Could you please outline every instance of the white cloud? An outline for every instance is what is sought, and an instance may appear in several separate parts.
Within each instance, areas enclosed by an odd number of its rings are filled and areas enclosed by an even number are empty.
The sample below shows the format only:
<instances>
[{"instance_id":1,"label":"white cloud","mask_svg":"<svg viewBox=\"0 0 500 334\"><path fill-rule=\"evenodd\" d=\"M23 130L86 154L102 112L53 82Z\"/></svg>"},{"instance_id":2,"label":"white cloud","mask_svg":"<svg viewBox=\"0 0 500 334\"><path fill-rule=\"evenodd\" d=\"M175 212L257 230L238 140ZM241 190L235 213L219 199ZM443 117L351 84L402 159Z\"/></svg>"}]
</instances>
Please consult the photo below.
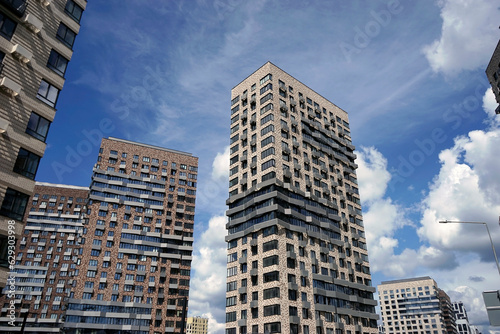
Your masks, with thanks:
<instances>
[{"instance_id":1,"label":"white cloud","mask_svg":"<svg viewBox=\"0 0 500 334\"><path fill-rule=\"evenodd\" d=\"M214 334L223 332L223 324L217 322L216 318L222 319L225 312L224 305L225 296L226 270L226 244L223 237L226 233L225 225L227 221L226 216L214 216L209 220L208 227L196 241L194 247L195 251L193 257L192 268L196 272L191 281L189 312L192 315L204 316L209 318L209 333ZM211 310L207 314L206 310Z\"/></svg>"},{"instance_id":2,"label":"white cloud","mask_svg":"<svg viewBox=\"0 0 500 334\"><path fill-rule=\"evenodd\" d=\"M360 152L357 152L358 156L357 162L359 166L357 170L358 181L362 186L360 190L363 203L370 203L382 197L386 191L387 185L391 177L390 173L387 170L387 161L380 152L379 152L373 147L369 147L367 148L363 147Z\"/></svg>"},{"instance_id":3,"label":"white cloud","mask_svg":"<svg viewBox=\"0 0 500 334\"><path fill-rule=\"evenodd\" d=\"M212 166L212 177L214 180L223 179L228 179L229 175L229 165L230 149L228 145L222 153L219 152L214 159Z\"/></svg>"},{"instance_id":4,"label":"white cloud","mask_svg":"<svg viewBox=\"0 0 500 334\"><path fill-rule=\"evenodd\" d=\"M463 70L472 70L484 65L487 63L498 40L497 32L500 19L500 13L497 2L488 0L442 0L437 2L441 9L441 16L443 20L442 29L440 39L424 47L423 51L429 62L434 72L440 72L448 76L455 76Z\"/></svg>"},{"instance_id":5,"label":"white cloud","mask_svg":"<svg viewBox=\"0 0 500 334\"><path fill-rule=\"evenodd\" d=\"M434 246L449 249L457 249L468 250L482 253L483 257L490 253L488 236L483 227L460 224L439 225L438 220L482 221L493 224L497 219L500 209L500 180L495 166L500 165L500 128L489 131L471 131L468 137L458 137L453 148L442 151L439 156L442 168L429 187L429 193L422 203L422 212L423 216L418 233L421 238L428 241ZM491 230L497 234L496 230Z\"/></svg>"},{"instance_id":6,"label":"white cloud","mask_svg":"<svg viewBox=\"0 0 500 334\"><path fill-rule=\"evenodd\" d=\"M488 123L491 128L495 128L500 126L500 119L499 115L497 115L495 111L496 109L499 105L496 101L495 96L491 88L491 87L486 90L486 91L483 97L483 109L486 113L488 116L487 125Z\"/></svg>"},{"instance_id":7,"label":"white cloud","mask_svg":"<svg viewBox=\"0 0 500 334\"><path fill-rule=\"evenodd\" d=\"M404 212L401 207L393 202L390 198L386 198L385 195L391 176L387 169L387 161L385 157L373 147L361 147L361 151L357 152L358 156L357 163L359 166L357 172L360 196L363 204L365 232L370 252L370 260L372 271L382 271L388 274L399 276L403 275L405 269L398 263L394 261L388 261L389 257L394 259L394 253L399 244L398 240L393 237L396 231L409 223L405 217Z\"/></svg>"}]
</instances>

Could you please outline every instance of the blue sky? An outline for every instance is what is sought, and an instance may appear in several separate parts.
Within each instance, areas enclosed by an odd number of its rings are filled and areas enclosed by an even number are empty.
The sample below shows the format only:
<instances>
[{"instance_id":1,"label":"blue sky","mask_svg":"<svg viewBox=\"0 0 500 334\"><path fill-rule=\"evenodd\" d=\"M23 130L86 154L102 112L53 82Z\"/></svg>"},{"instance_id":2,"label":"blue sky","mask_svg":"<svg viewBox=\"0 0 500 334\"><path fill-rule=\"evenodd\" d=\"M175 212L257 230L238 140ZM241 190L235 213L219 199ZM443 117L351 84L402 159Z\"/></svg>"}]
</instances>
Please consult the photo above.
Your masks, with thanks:
<instances>
[{"instance_id":1,"label":"blue sky","mask_svg":"<svg viewBox=\"0 0 500 334\"><path fill-rule=\"evenodd\" d=\"M500 10L494 1L480 0L402 1L263 1L224 0L168 1L89 1L66 76L66 83L57 105L58 111L47 140L48 146L37 175L38 181L88 186L102 136L112 136L190 152L199 157L199 182L196 219L194 271L190 297L190 314L210 317L210 334L223 333L225 286L225 245L223 241L227 188L230 89L267 61L272 62L348 112L359 165L358 173L374 286L384 280L429 275L454 299L465 302L471 322L489 332L481 292L498 288L498 278L487 234L480 225L439 225L436 220L445 219L488 222L494 240L499 241L500 185L497 167L500 163L500 131L498 118L493 116L495 105L484 71L500 36Z\"/></svg>"}]
</instances>

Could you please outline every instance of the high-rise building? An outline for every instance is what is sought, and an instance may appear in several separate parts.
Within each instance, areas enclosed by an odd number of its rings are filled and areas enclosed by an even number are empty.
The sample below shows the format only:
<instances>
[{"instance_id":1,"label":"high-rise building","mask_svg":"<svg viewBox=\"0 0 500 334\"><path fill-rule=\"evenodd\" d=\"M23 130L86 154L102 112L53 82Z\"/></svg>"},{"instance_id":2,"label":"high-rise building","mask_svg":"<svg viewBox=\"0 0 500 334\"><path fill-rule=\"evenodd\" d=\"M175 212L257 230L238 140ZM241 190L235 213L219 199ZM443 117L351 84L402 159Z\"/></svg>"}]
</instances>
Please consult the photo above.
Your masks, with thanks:
<instances>
[{"instance_id":1,"label":"high-rise building","mask_svg":"<svg viewBox=\"0 0 500 334\"><path fill-rule=\"evenodd\" d=\"M455 314L457 327L458 331L459 334L475 334L475 331L472 330L470 326L468 318L466 309L463 303L464 302L458 301L460 302L453 302L453 310Z\"/></svg>"},{"instance_id":2,"label":"high-rise building","mask_svg":"<svg viewBox=\"0 0 500 334\"><path fill-rule=\"evenodd\" d=\"M486 69L486 74L488 79L490 83L497 102L500 104L500 45L500 41L499 41L494 52ZM500 115L500 105L496 109L496 113Z\"/></svg>"},{"instance_id":3,"label":"high-rise building","mask_svg":"<svg viewBox=\"0 0 500 334\"><path fill-rule=\"evenodd\" d=\"M186 334L207 334L208 328L208 318L196 317L188 317L187 320Z\"/></svg>"},{"instance_id":4,"label":"high-rise building","mask_svg":"<svg viewBox=\"0 0 500 334\"><path fill-rule=\"evenodd\" d=\"M450 334L458 334L456 323L456 318L455 314L453 310L453 306L449 296L448 296L444 290L440 289L438 291L438 295L440 302L440 308L442 313L444 325L446 330L445 333Z\"/></svg>"},{"instance_id":5,"label":"high-rise building","mask_svg":"<svg viewBox=\"0 0 500 334\"><path fill-rule=\"evenodd\" d=\"M458 333L454 325L454 316L451 311L451 304L448 297L443 290L439 289L436 282L431 278L427 276L422 277L389 281L382 282L378 287L380 309L385 333L390 334L406 333L413 334L443 334L441 333L454 334Z\"/></svg>"},{"instance_id":6,"label":"high-rise building","mask_svg":"<svg viewBox=\"0 0 500 334\"><path fill-rule=\"evenodd\" d=\"M10 289L10 283L0 300L1 309L0 332L7 332L12 330L13 326L8 324L14 319L18 320L13 322L19 329L23 318L27 315L26 324L27 331L52 332L58 333L64 320L64 301L72 287L75 277L75 273L79 260L86 210L89 188L81 187L37 182L34 189L34 193L30 199L24 221L25 225L22 237L18 243L15 255L15 273L16 282L11 286L15 289ZM13 309L15 317L11 317Z\"/></svg>"},{"instance_id":7,"label":"high-rise building","mask_svg":"<svg viewBox=\"0 0 500 334\"><path fill-rule=\"evenodd\" d=\"M351 142L347 113L269 61L231 90L230 167L227 237L226 333L288 333L297 334L378 333L375 309L366 242L357 183L354 147Z\"/></svg>"},{"instance_id":8,"label":"high-rise building","mask_svg":"<svg viewBox=\"0 0 500 334\"><path fill-rule=\"evenodd\" d=\"M77 266L72 290L66 305L65 333L93 333L97 330L126 331L137 334L178 332L185 324L185 305L188 300L192 252L197 171L198 159L189 153L113 138L102 140L97 162L94 166L87 210L86 223L83 230L81 255Z\"/></svg>"},{"instance_id":9,"label":"high-rise building","mask_svg":"<svg viewBox=\"0 0 500 334\"><path fill-rule=\"evenodd\" d=\"M86 5L86 0L0 0L0 134L0 154L2 158L0 162L0 288L4 288L8 274L8 247L9 225L15 233L10 235L20 239L23 229L22 220L35 184L34 180L38 165L46 146L45 142L50 124L54 118L57 99L65 80L64 76L69 61L73 53L72 48L80 27L80 20Z\"/></svg>"}]
</instances>

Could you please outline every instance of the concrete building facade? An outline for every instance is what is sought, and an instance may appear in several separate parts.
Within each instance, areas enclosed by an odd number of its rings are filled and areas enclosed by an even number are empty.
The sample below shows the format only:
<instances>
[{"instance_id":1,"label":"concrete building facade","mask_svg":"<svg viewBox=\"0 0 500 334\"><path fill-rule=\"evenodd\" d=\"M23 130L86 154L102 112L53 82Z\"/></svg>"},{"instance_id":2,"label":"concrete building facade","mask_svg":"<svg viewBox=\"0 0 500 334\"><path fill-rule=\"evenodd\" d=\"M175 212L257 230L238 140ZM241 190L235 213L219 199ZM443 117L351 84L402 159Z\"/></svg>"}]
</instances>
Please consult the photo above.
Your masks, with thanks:
<instances>
[{"instance_id":1,"label":"concrete building facade","mask_svg":"<svg viewBox=\"0 0 500 334\"><path fill-rule=\"evenodd\" d=\"M419 277L415 278L388 281L382 282L378 287L380 310L385 333L390 334L397 334L401 333L410 334L440 334L444 333L457 334L454 317L449 299L443 290L439 289L436 282L431 277Z\"/></svg>"},{"instance_id":2,"label":"concrete building facade","mask_svg":"<svg viewBox=\"0 0 500 334\"><path fill-rule=\"evenodd\" d=\"M186 334L207 334L208 330L208 318L196 317L188 317L187 319Z\"/></svg>"},{"instance_id":3,"label":"concrete building facade","mask_svg":"<svg viewBox=\"0 0 500 334\"><path fill-rule=\"evenodd\" d=\"M66 333L93 333L100 330L125 331L138 334L158 333L178 333L185 324L184 304L188 301L193 243L194 216L197 179L198 159L189 153L113 138L102 139L100 151L93 173L87 209L88 224L84 226L80 264L76 269L80 279L76 280L68 300L64 329Z\"/></svg>"},{"instance_id":4,"label":"concrete building facade","mask_svg":"<svg viewBox=\"0 0 500 334\"><path fill-rule=\"evenodd\" d=\"M369 266L356 174L354 147L351 142L347 113L269 61L231 90L230 168L227 235L226 333L295 333L308 334L377 333L377 319Z\"/></svg>"},{"instance_id":5,"label":"concrete building facade","mask_svg":"<svg viewBox=\"0 0 500 334\"><path fill-rule=\"evenodd\" d=\"M86 205L89 189L84 187L62 185L37 182L34 189L34 193L30 199L24 221L25 225L23 235L17 245L16 254L16 276L15 291L11 291L9 287L0 298L1 311L0 324L0 332L6 332L12 330L12 326L8 324L11 320L10 301L14 299L16 324L19 330L23 317L27 314L26 326L28 332L51 332L58 333L64 320L64 301L69 294L75 280L76 267L78 266L86 211Z\"/></svg>"},{"instance_id":6,"label":"concrete building facade","mask_svg":"<svg viewBox=\"0 0 500 334\"><path fill-rule=\"evenodd\" d=\"M500 104L500 45L500 41L499 41L493 53L489 63L486 69L486 75L489 81L496 99L496 102ZM496 109L496 113L500 115L500 105Z\"/></svg>"},{"instance_id":7,"label":"concrete building facade","mask_svg":"<svg viewBox=\"0 0 500 334\"><path fill-rule=\"evenodd\" d=\"M2 158L0 162L0 288L4 288L8 274L8 230L11 225L16 237L20 239L23 229L22 220L35 186L34 180L40 159L43 155L46 146L45 142L50 125L55 116L57 99L65 80L64 75L73 52L72 48L80 27L80 20L86 5L86 0L0 0L0 154Z\"/></svg>"},{"instance_id":8,"label":"concrete building facade","mask_svg":"<svg viewBox=\"0 0 500 334\"><path fill-rule=\"evenodd\" d=\"M469 322L466 309L463 303L464 302L458 301L460 302L453 302L452 307L453 305L453 310L455 314L458 333L461 334L476 334L471 327L469 323Z\"/></svg>"}]
</instances>

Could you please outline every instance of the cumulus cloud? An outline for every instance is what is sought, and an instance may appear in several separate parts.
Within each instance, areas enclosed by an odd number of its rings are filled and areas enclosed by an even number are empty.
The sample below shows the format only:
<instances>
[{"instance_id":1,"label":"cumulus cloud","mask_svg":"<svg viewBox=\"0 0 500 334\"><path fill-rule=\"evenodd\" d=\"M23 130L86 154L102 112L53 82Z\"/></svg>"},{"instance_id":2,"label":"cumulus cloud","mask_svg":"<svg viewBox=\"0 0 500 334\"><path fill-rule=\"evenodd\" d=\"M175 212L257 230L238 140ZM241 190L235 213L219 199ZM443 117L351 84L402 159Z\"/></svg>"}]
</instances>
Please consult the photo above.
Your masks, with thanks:
<instances>
[{"instance_id":1,"label":"cumulus cloud","mask_svg":"<svg viewBox=\"0 0 500 334\"><path fill-rule=\"evenodd\" d=\"M230 149L228 145L222 153L217 153L212 165L212 177L214 180L223 179L228 179L229 175L229 165Z\"/></svg>"},{"instance_id":2,"label":"cumulus cloud","mask_svg":"<svg viewBox=\"0 0 500 334\"><path fill-rule=\"evenodd\" d=\"M500 125L500 119L496 113L495 111L496 109L499 105L496 101L494 94L491 88L491 86L485 93L483 97L483 108L487 115L488 115L487 124L492 128L499 127Z\"/></svg>"},{"instance_id":3,"label":"cumulus cloud","mask_svg":"<svg viewBox=\"0 0 500 334\"><path fill-rule=\"evenodd\" d=\"M429 192L422 202L421 208L423 216L418 233L420 237L435 246L449 249L474 251L480 253L482 258L490 258L489 240L486 232L482 226L473 226L469 224L439 224L438 221L443 220L478 221L493 224L497 219L500 208L500 182L495 166L500 165L500 128L489 131L471 131L467 137L460 137L455 139L455 144L452 148L444 150L439 154L441 168L439 173L430 185Z\"/></svg>"},{"instance_id":4,"label":"cumulus cloud","mask_svg":"<svg viewBox=\"0 0 500 334\"><path fill-rule=\"evenodd\" d=\"M226 216L214 216L209 220L208 227L201 235L195 243L192 267L196 273L191 281L189 312L193 315L204 316L209 318L209 334L223 333L224 323L218 323L216 319L222 319L225 312L224 305L225 296L226 270L226 244L223 237L226 233L225 225L227 221ZM210 313L205 312L210 309Z\"/></svg>"},{"instance_id":5,"label":"cumulus cloud","mask_svg":"<svg viewBox=\"0 0 500 334\"><path fill-rule=\"evenodd\" d=\"M428 60L433 71L442 73L448 76L452 76L456 75L463 70L472 70L484 65L487 63L498 40L497 31L500 18L500 12L498 9L498 5L495 1L485 0L442 0L437 3L441 8L441 16L443 21L440 39L433 42L423 48L423 52Z\"/></svg>"}]
</instances>

